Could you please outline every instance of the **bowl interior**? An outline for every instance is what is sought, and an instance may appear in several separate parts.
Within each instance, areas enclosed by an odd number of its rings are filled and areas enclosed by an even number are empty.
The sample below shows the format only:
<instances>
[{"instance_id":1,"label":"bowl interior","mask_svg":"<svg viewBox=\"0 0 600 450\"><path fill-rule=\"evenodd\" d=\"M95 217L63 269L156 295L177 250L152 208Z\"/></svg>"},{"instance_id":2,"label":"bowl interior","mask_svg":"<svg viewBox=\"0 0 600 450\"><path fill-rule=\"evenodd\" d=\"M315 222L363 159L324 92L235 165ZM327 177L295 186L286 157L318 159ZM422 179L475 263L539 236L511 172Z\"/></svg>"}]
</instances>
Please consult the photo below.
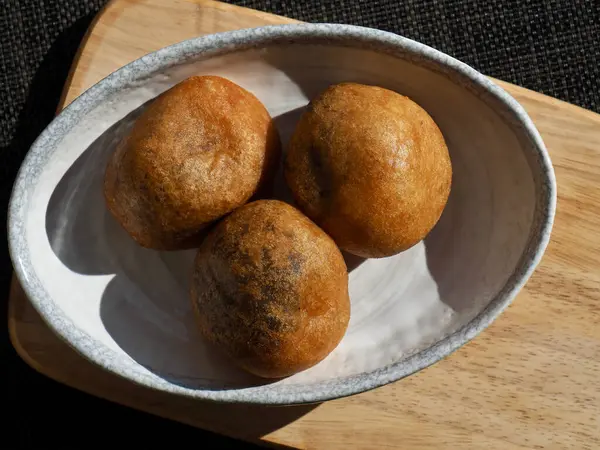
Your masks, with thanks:
<instances>
[{"instance_id":1,"label":"bowl interior","mask_svg":"<svg viewBox=\"0 0 600 450\"><path fill-rule=\"evenodd\" d=\"M29 256L35 272L53 304L53 314L64 316L94 345L88 352L101 354L109 367L127 366L127 375L171 391L194 393L244 392L246 396L276 398L292 391L309 391L406 360L464 326L481 312L506 284L526 249L536 210L536 186L526 156L528 146L515 124L502 115L482 90L418 61L400 58L376 50L351 46L279 43L258 49L236 51L206 59L198 57L128 83L127 87L109 96L81 119L56 145L57 149L40 167L33 193L26 205L25 227ZM444 133L451 155L454 173L451 196L441 220L424 242L392 258L366 260L348 257L352 316L345 339L327 359L309 370L283 380L267 382L245 374L203 341L196 330L187 293L194 252L156 252L138 247L106 211L101 185L107 157L147 103L170 86L194 74L217 74L230 79L257 95L275 119L285 145L298 118L310 98L332 83L348 81L380 85L411 97L429 112ZM289 196L280 176L278 196Z\"/></svg>"}]
</instances>

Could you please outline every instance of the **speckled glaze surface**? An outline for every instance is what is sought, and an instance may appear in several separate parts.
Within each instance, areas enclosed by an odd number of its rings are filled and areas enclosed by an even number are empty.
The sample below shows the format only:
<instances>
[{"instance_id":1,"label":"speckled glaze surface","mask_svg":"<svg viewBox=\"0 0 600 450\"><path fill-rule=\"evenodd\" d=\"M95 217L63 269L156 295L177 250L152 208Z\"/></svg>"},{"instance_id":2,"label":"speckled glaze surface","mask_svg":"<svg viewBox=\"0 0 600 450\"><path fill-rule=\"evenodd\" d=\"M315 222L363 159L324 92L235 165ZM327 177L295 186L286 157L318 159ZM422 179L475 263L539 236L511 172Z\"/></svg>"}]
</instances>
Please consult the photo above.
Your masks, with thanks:
<instances>
[{"instance_id":1,"label":"speckled glaze surface","mask_svg":"<svg viewBox=\"0 0 600 450\"><path fill-rule=\"evenodd\" d=\"M127 65L95 85L65 109L35 141L16 179L9 212L9 247L17 275L30 300L50 327L77 351L103 368L140 384L176 394L218 401L281 404L316 402L362 392L405 377L440 360L480 333L507 307L535 269L549 240L557 198L553 169L542 140L527 114L513 98L474 69L429 47L386 32L353 26L300 24L258 28L202 37L159 50ZM454 168L452 195L441 220L425 241L395 257L362 261L349 258L352 317L347 334L335 351L320 364L302 373L274 382L259 381L240 371L200 339L195 328L186 290L194 252L155 252L139 248L108 215L99 188L107 156L149 100L186 77L206 73L222 75L255 93L275 119L285 144L307 101L328 85L345 80L380 85L410 96L430 113L446 137Z\"/></svg>"}]
</instances>

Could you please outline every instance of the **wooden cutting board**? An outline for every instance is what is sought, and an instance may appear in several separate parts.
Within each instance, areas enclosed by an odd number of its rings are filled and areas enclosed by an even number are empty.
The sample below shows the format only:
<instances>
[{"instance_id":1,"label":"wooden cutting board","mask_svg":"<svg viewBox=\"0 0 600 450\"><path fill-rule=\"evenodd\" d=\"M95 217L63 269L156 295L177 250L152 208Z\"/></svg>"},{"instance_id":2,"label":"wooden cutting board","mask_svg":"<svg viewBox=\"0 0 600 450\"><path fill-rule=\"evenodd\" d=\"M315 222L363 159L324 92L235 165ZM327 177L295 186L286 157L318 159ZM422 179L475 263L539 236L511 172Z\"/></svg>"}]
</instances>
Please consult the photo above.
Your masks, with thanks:
<instances>
[{"instance_id":1,"label":"wooden cutting board","mask_svg":"<svg viewBox=\"0 0 600 450\"><path fill-rule=\"evenodd\" d=\"M213 404L177 398L132 384L106 372L83 359L52 334L28 302L17 282L12 283L9 324L12 342L23 359L40 372L76 388L148 412L246 440L307 448L471 448L492 449L555 448L600 449L600 115L507 83L500 83L525 107L542 133L555 166L558 183L558 209L552 239L541 265L511 307L485 332L448 358L411 377L364 394L316 405L278 408ZM62 106L66 105L94 83L126 63L156 49L195 36L227 30L291 22L285 18L214 2L199 0L114 0L99 14L82 45L65 89Z\"/></svg>"}]
</instances>

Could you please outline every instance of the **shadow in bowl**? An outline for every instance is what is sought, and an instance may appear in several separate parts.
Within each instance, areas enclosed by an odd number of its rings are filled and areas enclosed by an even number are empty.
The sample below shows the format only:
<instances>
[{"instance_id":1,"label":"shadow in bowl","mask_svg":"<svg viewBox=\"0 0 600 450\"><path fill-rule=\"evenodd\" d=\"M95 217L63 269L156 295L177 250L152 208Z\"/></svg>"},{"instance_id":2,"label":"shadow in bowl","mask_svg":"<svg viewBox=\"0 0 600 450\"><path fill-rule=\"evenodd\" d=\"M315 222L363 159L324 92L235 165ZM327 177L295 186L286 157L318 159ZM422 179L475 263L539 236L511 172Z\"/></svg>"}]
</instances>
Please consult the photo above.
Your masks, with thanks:
<instances>
[{"instance_id":1,"label":"shadow in bowl","mask_svg":"<svg viewBox=\"0 0 600 450\"><path fill-rule=\"evenodd\" d=\"M437 284L440 299L462 317L464 322L471 320L481 308L485 306L486 296L473 297L473 288L482 293L489 288L488 274L482 268L488 258L495 225L500 222L492 216L496 207L493 195L488 189L474 189L474 186L485 186L484 178L489 177L490 170L486 167L481 155L473 154L466 158L454 145L450 138L448 144L452 159L453 171L452 189L446 206L440 219L424 241L428 270Z\"/></svg>"},{"instance_id":2,"label":"shadow in bowl","mask_svg":"<svg viewBox=\"0 0 600 450\"><path fill-rule=\"evenodd\" d=\"M439 221L424 240L427 268L436 283L440 300L457 313L464 313L473 305L467 291L468 286L464 279L457 279L452 269L453 265L470 266L476 262L466 258L459 261L456 260L457 240L453 235L454 218L458 212L459 206L455 200L455 196L451 195ZM477 268L470 268L471 271Z\"/></svg>"},{"instance_id":3,"label":"shadow in bowl","mask_svg":"<svg viewBox=\"0 0 600 450\"><path fill-rule=\"evenodd\" d=\"M275 198L288 203L297 207L295 203L291 192L285 180L283 165L284 160L286 156L289 141L293 133L295 127L306 107L301 107L289 111L278 116L273 119L278 130L282 145L282 156L280 159L279 166L274 181L274 189L273 198Z\"/></svg>"}]
</instances>

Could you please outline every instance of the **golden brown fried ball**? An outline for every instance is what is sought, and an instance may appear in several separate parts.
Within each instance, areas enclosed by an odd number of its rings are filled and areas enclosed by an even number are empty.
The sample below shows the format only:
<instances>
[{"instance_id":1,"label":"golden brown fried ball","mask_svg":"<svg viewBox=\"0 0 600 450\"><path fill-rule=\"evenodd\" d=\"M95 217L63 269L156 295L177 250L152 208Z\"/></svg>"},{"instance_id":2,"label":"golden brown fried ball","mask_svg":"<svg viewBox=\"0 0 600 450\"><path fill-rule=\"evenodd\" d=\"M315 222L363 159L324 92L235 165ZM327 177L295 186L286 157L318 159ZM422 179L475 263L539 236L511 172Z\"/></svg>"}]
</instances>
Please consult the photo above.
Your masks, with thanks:
<instances>
[{"instance_id":1,"label":"golden brown fried ball","mask_svg":"<svg viewBox=\"0 0 600 450\"><path fill-rule=\"evenodd\" d=\"M136 121L131 131L122 141L110 159L106 170L104 191L108 209L129 234L142 246L162 250L171 250L196 247L200 244L204 229L213 222L246 202L269 183L275 172L280 154L280 141L272 120L264 105L252 94L231 81L215 76L193 76L174 86L155 99Z\"/></svg>"},{"instance_id":2,"label":"golden brown fried ball","mask_svg":"<svg viewBox=\"0 0 600 450\"><path fill-rule=\"evenodd\" d=\"M439 220L450 193L452 173L450 157L441 131L426 111L410 99L395 92L380 87L349 83L331 86L313 100L301 118L292 137L285 163L286 180L300 209L329 234L343 250L364 257L383 257L393 255L409 248L424 238Z\"/></svg>"},{"instance_id":3,"label":"golden brown fried ball","mask_svg":"<svg viewBox=\"0 0 600 450\"><path fill-rule=\"evenodd\" d=\"M201 330L206 338L220 348L244 369L258 376L269 378L285 377L309 368L323 359L338 345L346 330L350 315L347 268L340 251L330 237L294 207L277 200L260 200L242 206L224 219L213 229L200 248L195 263L191 294Z\"/></svg>"}]
</instances>

